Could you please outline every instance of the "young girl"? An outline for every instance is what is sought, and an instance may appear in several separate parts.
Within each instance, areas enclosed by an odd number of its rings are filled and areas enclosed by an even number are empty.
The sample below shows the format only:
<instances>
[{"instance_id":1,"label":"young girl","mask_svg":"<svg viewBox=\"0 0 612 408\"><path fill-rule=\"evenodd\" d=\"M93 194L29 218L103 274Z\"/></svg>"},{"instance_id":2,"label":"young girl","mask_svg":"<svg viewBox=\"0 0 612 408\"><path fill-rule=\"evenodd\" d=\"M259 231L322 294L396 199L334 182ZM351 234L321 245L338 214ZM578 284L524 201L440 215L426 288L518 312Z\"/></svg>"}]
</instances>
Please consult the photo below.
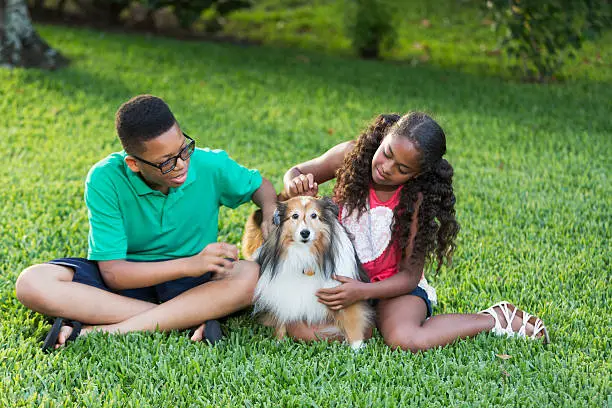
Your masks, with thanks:
<instances>
[{"instance_id":1,"label":"young girl","mask_svg":"<svg viewBox=\"0 0 612 408\"><path fill-rule=\"evenodd\" d=\"M547 331L541 320L506 302L499 303L477 314L452 314L431 316L431 301L435 302L435 290L428 285L423 275L425 263L435 260L438 271L443 263L450 264L459 227L455 217L455 198L452 185L453 168L443 157L446 151L445 134L438 124L424 113L411 113L401 116L395 114L380 115L356 141L348 141L335 146L321 156L292 167L284 176L284 194L288 197L317 194L319 184L335 178L334 199L340 207L341 222L352 235L359 258L370 278L370 284L337 276L341 284L334 288L320 290L317 295L322 303L337 311L357 301L376 299L377 326L388 346L414 352L448 344L459 338L469 337L490 330L499 335L512 335L549 340ZM293 325L288 332L295 339L313 340L321 336L320 327Z\"/></svg>"}]
</instances>

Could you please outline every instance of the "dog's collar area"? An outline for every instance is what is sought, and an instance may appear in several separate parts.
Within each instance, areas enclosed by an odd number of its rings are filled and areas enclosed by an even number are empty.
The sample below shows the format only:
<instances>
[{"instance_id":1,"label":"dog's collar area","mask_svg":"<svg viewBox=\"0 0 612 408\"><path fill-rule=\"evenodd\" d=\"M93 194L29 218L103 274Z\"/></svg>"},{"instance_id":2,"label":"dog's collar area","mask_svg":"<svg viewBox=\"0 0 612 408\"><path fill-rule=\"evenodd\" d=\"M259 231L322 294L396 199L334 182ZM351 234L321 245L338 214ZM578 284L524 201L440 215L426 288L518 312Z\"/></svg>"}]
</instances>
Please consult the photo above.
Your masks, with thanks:
<instances>
[{"instance_id":1,"label":"dog's collar area","mask_svg":"<svg viewBox=\"0 0 612 408\"><path fill-rule=\"evenodd\" d=\"M313 269L304 269L303 272L304 275L309 276L314 276L315 273Z\"/></svg>"}]
</instances>

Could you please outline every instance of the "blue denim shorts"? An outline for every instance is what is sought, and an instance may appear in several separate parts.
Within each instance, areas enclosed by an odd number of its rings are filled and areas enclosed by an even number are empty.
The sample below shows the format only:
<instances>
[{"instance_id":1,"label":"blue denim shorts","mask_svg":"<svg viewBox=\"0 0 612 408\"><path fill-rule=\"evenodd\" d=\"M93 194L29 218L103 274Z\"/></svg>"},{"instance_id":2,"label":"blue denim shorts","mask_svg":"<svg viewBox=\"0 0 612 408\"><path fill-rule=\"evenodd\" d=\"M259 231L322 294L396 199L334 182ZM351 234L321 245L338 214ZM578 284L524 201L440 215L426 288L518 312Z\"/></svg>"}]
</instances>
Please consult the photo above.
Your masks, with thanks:
<instances>
[{"instance_id":1,"label":"blue denim shorts","mask_svg":"<svg viewBox=\"0 0 612 408\"><path fill-rule=\"evenodd\" d=\"M166 282L153 286L135 289L119 290L113 290L107 286L102 277L97 262L82 258L58 258L47 263L69 267L74 270L73 282L79 283L95 287L99 289L136 299L154 303L161 303L169 300L177 296L190 289L210 281L213 273L209 272L197 278L187 277Z\"/></svg>"},{"instance_id":2,"label":"blue denim shorts","mask_svg":"<svg viewBox=\"0 0 612 408\"><path fill-rule=\"evenodd\" d=\"M427 293L422 287L418 286L412 291L407 295L411 295L416 296L420 298L425 302L427 309L427 316L428 318L432 316L432 305Z\"/></svg>"},{"instance_id":3,"label":"blue denim shorts","mask_svg":"<svg viewBox=\"0 0 612 408\"><path fill-rule=\"evenodd\" d=\"M416 296L420 298L425 302L427 310L427 318L432 317L432 304L430 300L426 291L422 287L418 286L412 291L406 295ZM376 307L380 299L371 299L367 302L373 307Z\"/></svg>"}]
</instances>

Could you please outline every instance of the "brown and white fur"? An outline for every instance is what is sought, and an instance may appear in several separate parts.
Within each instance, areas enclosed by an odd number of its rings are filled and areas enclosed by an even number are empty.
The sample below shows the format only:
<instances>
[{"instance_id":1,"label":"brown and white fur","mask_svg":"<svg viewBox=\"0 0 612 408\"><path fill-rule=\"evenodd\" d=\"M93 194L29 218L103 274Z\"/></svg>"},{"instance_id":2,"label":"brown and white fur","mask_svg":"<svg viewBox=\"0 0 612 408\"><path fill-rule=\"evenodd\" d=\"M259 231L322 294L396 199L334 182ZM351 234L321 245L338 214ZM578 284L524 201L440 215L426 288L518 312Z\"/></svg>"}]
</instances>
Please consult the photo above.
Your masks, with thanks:
<instances>
[{"instance_id":1,"label":"brown and white fur","mask_svg":"<svg viewBox=\"0 0 612 408\"><path fill-rule=\"evenodd\" d=\"M338 221L338 206L328 197L319 199L303 196L278 203L274 218L273 227L267 240L263 242L260 225L262 221L260 212L254 212L246 223L242 246L244 256L255 260L261 265L259 282L256 287L254 301L255 313L264 313L276 329L276 335L280 340L286 333L286 326L291 323L302 322L309 324L329 324L335 326L344 336L353 349L361 349L366 331L371 325L373 313L369 305L362 301L335 312L319 302L315 294L320 288L337 287L340 283L332 278L333 274L367 282L367 276L361 267L352 243L345 229Z\"/></svg>"}]
</instances>

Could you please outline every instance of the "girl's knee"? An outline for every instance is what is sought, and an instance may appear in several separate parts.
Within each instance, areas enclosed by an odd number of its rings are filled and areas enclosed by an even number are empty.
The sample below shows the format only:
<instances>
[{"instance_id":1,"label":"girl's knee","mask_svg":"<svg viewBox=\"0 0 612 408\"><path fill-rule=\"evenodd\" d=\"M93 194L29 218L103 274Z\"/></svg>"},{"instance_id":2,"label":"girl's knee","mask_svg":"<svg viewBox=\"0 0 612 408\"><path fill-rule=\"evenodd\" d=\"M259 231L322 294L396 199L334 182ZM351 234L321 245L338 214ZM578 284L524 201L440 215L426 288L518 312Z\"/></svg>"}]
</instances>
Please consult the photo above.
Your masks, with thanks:
<instances>
[{"instance_id":1,"label":"girl's knee","mask_svg":"<svg viewBox=\"0 0 612 408\"><path fill-rule=\"evenodd\" d=\"M431 346L425 337L417 331L405 332L401 330L394 330L384 335L384 340L387 345L393 349L400 349L414 353L422 351L428 350Z\"/></svg>"}]
</instances>

